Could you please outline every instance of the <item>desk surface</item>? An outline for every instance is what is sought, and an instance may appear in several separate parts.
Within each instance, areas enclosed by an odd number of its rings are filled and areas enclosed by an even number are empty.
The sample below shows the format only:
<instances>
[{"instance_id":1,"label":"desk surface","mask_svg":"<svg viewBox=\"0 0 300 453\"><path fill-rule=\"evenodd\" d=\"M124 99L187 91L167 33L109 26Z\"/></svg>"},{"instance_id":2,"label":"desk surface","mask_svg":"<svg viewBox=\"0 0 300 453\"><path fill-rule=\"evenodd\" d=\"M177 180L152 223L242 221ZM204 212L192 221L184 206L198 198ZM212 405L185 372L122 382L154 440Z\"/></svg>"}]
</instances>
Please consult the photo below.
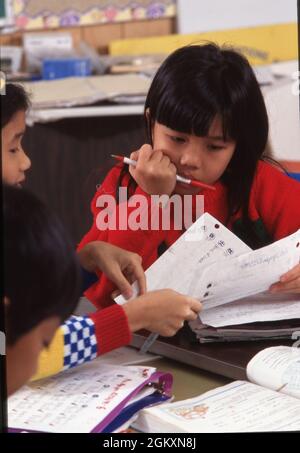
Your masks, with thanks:
<instances>
[{"instance_id":1,"label":"desk surface","mask_svg":"<svg viewBox=\"0 0 300 453\"><path fill-rule=\"evenodd\" d=\"M247 365L251 358L261 350L268 347L282 345L291 345L293 340L281 341L276 340L228 342L201 344L195 341L195 335L186 324L174 337L159 337L150 347L149 352L163 357L163 361L152 365L156 367L164 366L163 370L175 370L180 378L179 381L184 382L183 373L186 371L191 378L191 389L188 389L187 396L180 396L180 399L186 398L190 396L190 390L195 388L194 396L200 393L197 381L200 376L204 386L203 392L210 389L226 383L232 380L243 380L247 379L246 370ZM96 311L95 308L86 298L82 297L75 313L78 316ZM140 331L137 333L133 334L131 345L135 348L139 349L147 338L150 333L146 331Z\"/></svg>"},{"instance_id":2,"label":"desk surface","mask_svg":"<svg viewBox=\"0 0 300 453\"><path fill-rule=\"evenodd\" d=\"M207 372L213 373L232 380L243 380L247 379L246 370L247 365L251 358L261 350L268 347L282 345L291 345L293 340L281 341L276 340L228 342L201 344L191 337L192 333L188 327L186 327L178 332L174 337L168 338L159 337L150 348L149 352L177 361L186 365L194 367L196 373L197 368ZM147 337L147 332L140 332L133 335L133 339L131 345L137 348L141 347Z\"/></svg>"},{"instance_id":3,"label":"desk surface","mask_svg":"<svg viewBox=\"0 0 300 453\"><path fill-rule=\"evenodd\" d=\"M178 401L190 398L195 397L208 391L231 382L232 380L197 368L180 363L174 360L163 358L162 358L151 361L152 362L147 361L144 365L155 367L161 371L170 372L172 373L174 379L173 384L173 390L174 400Z\"/></svg>"}]
</instances>

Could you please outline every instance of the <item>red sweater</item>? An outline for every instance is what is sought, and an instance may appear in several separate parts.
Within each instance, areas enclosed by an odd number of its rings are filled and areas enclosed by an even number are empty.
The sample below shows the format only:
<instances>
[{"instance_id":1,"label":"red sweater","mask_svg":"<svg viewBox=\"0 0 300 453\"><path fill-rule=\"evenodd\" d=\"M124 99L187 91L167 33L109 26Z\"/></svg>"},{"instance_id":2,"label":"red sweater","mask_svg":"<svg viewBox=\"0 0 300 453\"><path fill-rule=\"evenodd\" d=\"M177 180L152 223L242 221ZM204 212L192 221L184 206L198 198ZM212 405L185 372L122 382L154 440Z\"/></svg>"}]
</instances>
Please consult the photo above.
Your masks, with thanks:
<instances>
[{"instance_id":1,"label":"red sweater","mask_svg":"<svg viewBox=\"0 0 300 453\"><path fill-rule=\"evenodd\" d=\"M268 235L272 241L278 240L294 232L300 228L300 183L292 179L267 162L259 161L250 196L249 213L250 219L257 224L264 235ZM148 268L157 258L159 245L164 242L167 247L176 241L183 231L177 231L171 226L170 231L139 230L135 231L128 230L111 230L99 231L96 224L96 219L102 208L97 207L96 203L99 196L105 194L115 195L118 188L118 180L122 166L117 164L109 173L97 191L91 203L91 209L94 217L93 224L89 232L84 236L79 245L79 249L91 241L99 240L107 242L138 254L142 256L144 269ZM224 224L227 218L227 188L219 181L215 185L216 191L203 190L204 200L204 210L212 215ZM92 285L85 293L86 297L90 300L99 308L111 306L113 302L110 296L115 287L105 276L99 273L99 281ZM130 336L128 326L123 316L123 321L118 327L118 336L122 333L121 337L128 340ZM227 226L236 233L238 224L242 212L238 212L230 221ZM118 318L117 312L121 307L110 307L106 315ZM149 196L138 186L134 194L143 194L149 201ZM125 176L121 185L127 187L129 177ZM134 209L127 206L128 217ZM99 331L103 342L106 341ZM115 215L118 221L118 209ZM106 349L111 349L108 343ZM97 313L96 317L101 314Z\"/></svg>"}]
</instances>

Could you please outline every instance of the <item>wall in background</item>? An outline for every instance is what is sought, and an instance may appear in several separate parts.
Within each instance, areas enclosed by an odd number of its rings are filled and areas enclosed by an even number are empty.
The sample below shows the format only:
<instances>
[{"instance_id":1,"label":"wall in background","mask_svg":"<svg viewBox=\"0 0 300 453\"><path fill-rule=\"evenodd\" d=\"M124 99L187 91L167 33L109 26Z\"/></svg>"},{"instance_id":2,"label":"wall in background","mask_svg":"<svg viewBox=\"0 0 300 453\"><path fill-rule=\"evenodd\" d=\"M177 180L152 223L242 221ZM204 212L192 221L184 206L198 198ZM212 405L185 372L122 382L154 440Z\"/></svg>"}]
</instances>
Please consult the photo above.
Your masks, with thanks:
<instances>
[{"instance_id":1,"label":"wall in background","mask_svg":"<svg viewBox=\"0 0 300 453\"><path fill-rule=\"evenodd\" d=\"M53 31L66 31L71 33L75 47L82 39L101 53L107 53L109 44L114 40L149 37L152 36L162 36L174 33L175 29L175 19L171 17L169 18L151 20L142 20L131 22L124 22L109 24L102 24L61 28L50 30ZM22 38L23 32L19 31L17 32L8 34L0 35L0 45L22 45ZM39 32L49 32L48 28L45 30L39 30Z\"/></svg>"},{"instance_id":2,"label":"wall in background","mask_svg":"<svg viewBox=\"0 0 300 453\"><path fill-rule=\"evenodd\" d=\"M177 0L177 11L178 33L194 33L247 27L254 27L262 25L270 25L286 23L297 21L297 0L228 0L224 1L216 0Z\"/></svg>"}]
</instances>

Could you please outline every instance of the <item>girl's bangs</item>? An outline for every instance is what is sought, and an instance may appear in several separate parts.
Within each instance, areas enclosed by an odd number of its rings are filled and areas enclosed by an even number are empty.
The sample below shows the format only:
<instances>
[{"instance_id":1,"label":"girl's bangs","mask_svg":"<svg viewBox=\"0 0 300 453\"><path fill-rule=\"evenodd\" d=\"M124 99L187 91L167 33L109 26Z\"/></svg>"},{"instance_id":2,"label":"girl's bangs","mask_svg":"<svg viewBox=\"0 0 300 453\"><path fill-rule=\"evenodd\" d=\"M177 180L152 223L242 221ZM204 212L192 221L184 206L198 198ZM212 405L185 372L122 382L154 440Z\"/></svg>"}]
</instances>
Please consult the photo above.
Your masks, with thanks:
<instances>
[{"instance_id":1,"label":"girl's bangs","mask_svg":"<svg viewBox=\"0 0 300 453\"><path fill-rule=\"evenodd\" d=\"M219 115L222 122L222 127L223 139L227 141L229 137L232 137L231 116L228 111L223 111L212 102L207 102L207 100L200 101L196 103L189 97L183 97L175 100L173 96L169 96L166 92L161 98L157 106L156 112L153 112L152 118L162 124L169 128L182 133L191 134L201 137L207 136L214 118Z\"/></svg>"}]
</instances>

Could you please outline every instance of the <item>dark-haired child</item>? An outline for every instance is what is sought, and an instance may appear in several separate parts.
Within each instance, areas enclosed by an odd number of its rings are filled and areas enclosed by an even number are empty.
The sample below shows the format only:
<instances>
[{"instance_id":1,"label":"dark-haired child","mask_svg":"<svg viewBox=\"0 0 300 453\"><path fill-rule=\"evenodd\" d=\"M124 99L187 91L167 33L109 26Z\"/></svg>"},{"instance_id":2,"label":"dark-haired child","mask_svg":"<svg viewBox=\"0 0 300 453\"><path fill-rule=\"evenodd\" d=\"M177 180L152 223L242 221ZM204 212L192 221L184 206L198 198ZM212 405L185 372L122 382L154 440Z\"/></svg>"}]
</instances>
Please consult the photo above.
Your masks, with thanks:
<instances>
[{"instance_id":1,"label":"dark-haired child","mask_svg":"<svg viewBox=\"0 0 300 453\"><path fill-rule=\"evenodd\" d=\"M50 247L57 248L59 243L64 242L65 236L57 225L57 234L54 234L52 223L58 225L43 205L33 198L19 190L25 178L26 171L30 166L30 162L23 149L21 142L25 129L25 113L29 103L26 93L20 85L8 84L6 88L6 95L0 97L1 105L2 167L2 178L5 183L16 188L17 192L11 192L7 189L7 212L5 222L9 222L9 236L5 236L5 243L9 237L12 244L15 238L18 245L23 238L26 243L27 237L21 235L23 222L28 221L28 240L26 252L28 256L28 265L23 273L17 265L15 271L12 263L16 260L21 250L8 248L6 258L9 263L6 274L12 293L5 293L10 309L9 328L10 342L14 342L20 334L16 328L17 322L20 328L28 326L21 314L26 304L22 302L22 293L26 294L28 306L27 317L35 319L36 314L31 309L40 313L46 299L52 295L54 299L58 296L57 302L53 300L53 307L58 303L68 287L68 277L65 272L65 289L63 277L51 290L51 282L55 285L54 278L57 274L56 263L51 257L60 255ZM184 320L195 319L201 307L200 302L169 290L148 293L129 301L122 307L115 305L87 316L72 316L59 326L59 319L55 317L47 336L49 344L53 328L58 327L49 347L40 356L36 378L43 377L80 364L93 359L99 355L129 343L132 332L144 328L168 336L173 335L183 324ZM114 282L121 292L131 291L130 281L136 278L139 282L141 293L145 293L145 278L138 255L100 241L93 241L82 248L77 254L82 269L90 272L99 271L105 272ZM43 234L47 235L51 231L54 239L49 241L49 256L38 255L38 237ZM30 222L31 206L37 217L44 218L45 226L39 219L36 223ZM73 252L68 243L61 249L65 255L69 249L72 256L66 258L66 262L71 261ZM41 266L48 261L49 285L45 280L45 269ZM27 211L25 216L22 206L23 197ZM66 303L66 317L72 312ZM41 350L39 341L35 352ZM38 262L43 258L40 269ZM9 361L17 367L16 361ZM63 260L58 269L65 264ZM26 286L26 280L31 283ZM43 271L43 278L39 277ZM76 278L74 284L76 288Z\"/></svg>"},{"instance_id":2,"label":"dark-haired child","mask_svg":"<svg viewBox=\"0 0 300 453\"><path fill-rule=\"evenodd\" d=\"M12 393L22 385L36 372L39 355L43 348L48 347L51 342L55 332L62 322L71 315L76 306L80 294L81 284L80 267L72 246L62 226L55 216L34 196L25 190L20 190L14 187L4 186L3 190L4 246L4 287L6 319L7 363L7 378L8 394Z\"/></svg>"},{"instance_id":3,"label":"dark-haired child","mask_svg":"<svg viewBox=\"0 0 300 453\"><path fill-rule=\"evenodd\" d=\"M204 195L204 211L211 214L253 248L261 247L288 235L300 228L300 184L286 175L264 157L268 136L268 118L263 96L251 66L243 56L232 49L211 44L182 47L172 53L160 67L152 82L145 104L145 120L149 142L129 156L136 161L136 166L118 165L111 170L95 195L91 205L94 220L91 229L82 239L79 249L94 240L103 240L120 247L124 247L142 256L144 269L148 268L157 258L161 250L166 249L178 239L184 230L176 230L172 216L170 229L122 229L98 228L97 221L103 207L99 201L104 193L117 197L119 187L127 188L129 195L143 195L148 203L148 217L152 216L150 195L180 195L185 206L184 194L193 196L192 213L195 219L195 197L199 194ZM103 274L99 281L89 288L85 295L97 306L108 306L111 302L112 283ZM300 264L282 276L281 281L271 286L272 291L300 292ZM214 186L216 190L202 190L175 181L176 173L187 178L197 180ZM128 209L121 209L121 203L117 208L120 215L127 211L129 217L132 211L131 204L124 201Z\"/></svg>"}]
</instances>

